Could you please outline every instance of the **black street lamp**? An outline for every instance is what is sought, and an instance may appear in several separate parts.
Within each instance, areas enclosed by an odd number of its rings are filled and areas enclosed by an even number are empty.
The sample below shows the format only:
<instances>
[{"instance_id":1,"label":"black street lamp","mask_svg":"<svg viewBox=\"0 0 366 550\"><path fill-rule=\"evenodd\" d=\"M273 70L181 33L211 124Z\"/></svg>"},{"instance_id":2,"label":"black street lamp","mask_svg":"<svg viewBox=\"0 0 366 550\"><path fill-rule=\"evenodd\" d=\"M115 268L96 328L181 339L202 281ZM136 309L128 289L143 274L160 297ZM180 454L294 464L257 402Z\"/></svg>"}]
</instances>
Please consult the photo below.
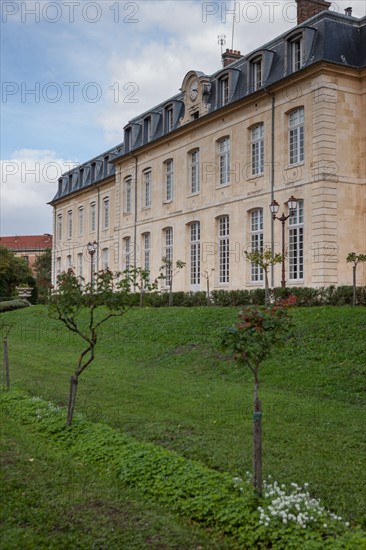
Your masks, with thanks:
<instances>
[{"instance_id":1,"label":"black street lamp","mask_svg":"<svg viewBox=\"0 0 366 550\"><path fill-rule=\"evenodd\" d=\"M96 250L97 252L98 245L96 241L92 241L94 242L89 242L87 245L87 249L91 259L90 264L91 262L91 268L90 279L91 285L93 285L93 281L94 263L94 257Z\"/></svg>"},{"instance_id":2,"label":"black street lamp","mask_svg":"<svg viewBox=\"0 0 366 550\"><path fill-rule=\"evenodd\" d=\"M289 213L286 217L283 212L281 217L276 217L279 210L279 205L276 200L273 200L269 207L272 215L273 220L279 220L282 224L282 268L281 287L285 288L286 284L285 275L285 223L288 218L292 217L295 213L298 201L292 195L287 203L289 209Z\"/></svg>"}]
</instances>

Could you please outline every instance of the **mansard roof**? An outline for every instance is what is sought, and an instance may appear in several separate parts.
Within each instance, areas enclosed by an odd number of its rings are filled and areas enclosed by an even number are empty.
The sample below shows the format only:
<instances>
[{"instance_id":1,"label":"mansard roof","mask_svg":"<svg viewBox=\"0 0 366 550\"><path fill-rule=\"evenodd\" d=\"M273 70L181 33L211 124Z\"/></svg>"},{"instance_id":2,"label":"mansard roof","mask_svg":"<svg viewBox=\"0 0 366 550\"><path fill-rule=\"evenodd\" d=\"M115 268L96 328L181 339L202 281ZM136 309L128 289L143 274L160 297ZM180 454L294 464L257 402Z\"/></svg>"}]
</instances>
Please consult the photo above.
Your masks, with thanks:
<instances>
[{"instance_id":1,"label":"mansard roof","mask_svg":"<svg viewBox=\"0 0 366 550\"><path fill-rule=\"evenodd\" d=\"M206 108L204 114L209 114L219 109L226 109L227 105L265 89L269 88L292 74L288 44L298 36L302 36L304 43L304 53L302 66L297 73L312 65L323 61L348 67L357 68L366 68L366 17L359 19L348 15L344 15L329 11L323 11L290 30L209 76L199 71L190 71L186 76L184 82L191 73L204 83L205 104ZM139 148L179 128L184 117L185 105L185 94L182 88L179 93L140 115L133 118L124 128L124 142L112 149L63 175L59 182L59 189L51 204L61 198L73 192L87 187L105 179L106 175L103 166L105 156L109 154L111 163L107 176L114 174L113 162L127 154L137 152ZM250 75L250 64L260 56L262 60L262 87L254 90ZM220 102L219 80L227 75L231 80L229 101L223 106ZM168 128L166 121L168 108L173 108L171 123ZM146 141L145 126L148 120L150 136ZM91 167L94 162L97 167L94 171L94 180ZM80 178L80 171L84 167L83 182Z\"/></svg>"}]
</instances>

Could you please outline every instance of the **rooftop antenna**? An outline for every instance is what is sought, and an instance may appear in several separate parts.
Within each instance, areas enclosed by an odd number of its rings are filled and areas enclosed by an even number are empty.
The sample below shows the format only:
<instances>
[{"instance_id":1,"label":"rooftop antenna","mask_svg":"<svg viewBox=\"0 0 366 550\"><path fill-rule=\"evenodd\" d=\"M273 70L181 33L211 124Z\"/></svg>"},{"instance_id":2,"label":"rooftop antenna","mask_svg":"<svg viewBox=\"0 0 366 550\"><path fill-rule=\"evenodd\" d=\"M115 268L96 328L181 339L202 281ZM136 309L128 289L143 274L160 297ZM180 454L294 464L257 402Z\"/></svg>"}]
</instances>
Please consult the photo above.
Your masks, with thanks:
<instances>
[{"instance_id":1,"label":"rooftop antenna","mask_svg":"<svg viewBox=\"0 0 366 550\"><path fill-rule=\"evenodd\" d=\"M218 43L221 47L221 56L223 52L223 46L226 45L226 35L218 35Z\"/></svg>"}]
</instances>

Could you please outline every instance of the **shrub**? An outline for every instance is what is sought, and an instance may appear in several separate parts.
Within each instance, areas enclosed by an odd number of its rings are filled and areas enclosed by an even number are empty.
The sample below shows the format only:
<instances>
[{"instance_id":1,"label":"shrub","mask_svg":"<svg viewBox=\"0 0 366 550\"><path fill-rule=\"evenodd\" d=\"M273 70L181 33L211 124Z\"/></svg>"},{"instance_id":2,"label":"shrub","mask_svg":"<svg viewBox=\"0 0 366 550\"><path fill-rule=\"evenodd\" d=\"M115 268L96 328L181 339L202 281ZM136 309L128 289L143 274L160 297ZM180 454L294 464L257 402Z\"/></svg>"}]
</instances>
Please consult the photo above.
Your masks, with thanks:
<instances>
[{"instance_id":1,"label":"shrub","mask_svg":"<svg viewBox=\"0 0 366 550\"><path fill-rule=\"evenodd\" d=\"M0 312L4 312L11 311L28 307L32 304L25 299L15 299L17 300L12 300L1 302L0 303Z\"/></svg>"}]
</instances>

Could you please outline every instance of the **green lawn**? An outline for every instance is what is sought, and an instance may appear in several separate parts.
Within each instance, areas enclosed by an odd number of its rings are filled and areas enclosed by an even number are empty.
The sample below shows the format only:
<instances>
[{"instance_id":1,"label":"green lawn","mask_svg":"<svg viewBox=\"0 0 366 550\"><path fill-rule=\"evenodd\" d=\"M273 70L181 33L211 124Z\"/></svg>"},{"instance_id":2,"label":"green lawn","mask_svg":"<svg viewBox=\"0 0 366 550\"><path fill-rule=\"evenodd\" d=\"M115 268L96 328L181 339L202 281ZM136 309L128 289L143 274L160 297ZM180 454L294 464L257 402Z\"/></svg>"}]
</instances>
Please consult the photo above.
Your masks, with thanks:
<instances>
[{"instance_id":1,"label":"green lawn","mask_svg":"<svg viewBox=\"0 0 366 550\"><path fill-rule=\"evenodd\" d=\"M236 320L236 308L170 308L164 309L136 309L104 326L93 365L80 378L76 409L90 419L105 422L144 441L152 441L219 470L243 476L251 467L252 382L249 372L239 371L219 347L221 331ZM295 330L285 346L261 367L261 396L263 401L264 471L279 482L308 483L314 496L320 497L325 505L351 521L366 524L365 497L366 492L365 439L366 413L366 310L361 308L320 307L294 310ZM69 380L80 346L79 341L59 324L49 320L44 307L38 306L2 315L1 320L15 323L9 338L11 384L59 404L66 404Z\"/></svg>"}]
</instances>

